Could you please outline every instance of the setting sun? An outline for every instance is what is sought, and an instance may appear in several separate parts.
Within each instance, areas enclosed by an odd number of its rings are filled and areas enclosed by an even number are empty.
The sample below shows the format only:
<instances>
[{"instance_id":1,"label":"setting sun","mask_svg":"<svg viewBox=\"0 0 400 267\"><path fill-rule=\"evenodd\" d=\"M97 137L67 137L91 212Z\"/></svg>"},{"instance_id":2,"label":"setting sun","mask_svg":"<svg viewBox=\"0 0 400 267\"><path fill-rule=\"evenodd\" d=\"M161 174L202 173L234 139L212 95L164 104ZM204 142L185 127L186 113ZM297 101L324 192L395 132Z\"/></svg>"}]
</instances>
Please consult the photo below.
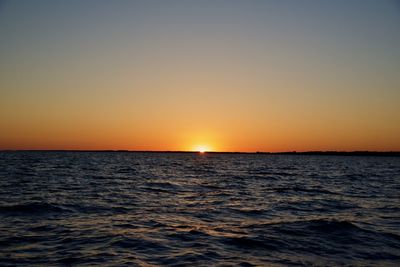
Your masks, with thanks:
<instances>
[{"instance_id":1,"label":"setting sun","mask_svg":"<svg viewBox=\"0 0 400 267\"><path fill-rule=\"evenodd\" d=\"M210 147L206 145L197 145L199 146L195 146L194 151L201 152L199 153L204 153L208 151L211 151Z\"/></svg>"}]
</instances>

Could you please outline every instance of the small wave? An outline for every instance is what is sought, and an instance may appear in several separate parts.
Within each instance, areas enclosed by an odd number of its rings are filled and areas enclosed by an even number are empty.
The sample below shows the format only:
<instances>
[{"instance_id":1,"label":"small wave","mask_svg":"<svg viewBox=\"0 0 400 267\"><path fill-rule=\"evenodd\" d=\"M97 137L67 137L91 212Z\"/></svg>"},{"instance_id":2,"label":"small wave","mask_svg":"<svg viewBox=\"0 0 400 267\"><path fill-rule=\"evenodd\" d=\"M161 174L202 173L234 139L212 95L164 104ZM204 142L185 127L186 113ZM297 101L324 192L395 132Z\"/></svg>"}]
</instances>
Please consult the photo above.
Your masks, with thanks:
<instances>
[{"instance_id":1,"label":"small wave","mask_svg":"<svg viewBox=\"0 0 400 267\"><path fill-rule=\"evenodd\" d=\"M361 229L353 223L349 221L345 220L328 219L320 218L322 219L304 220L282 221L276 221L267 223L251 224L243 225L242 228L260 229L270 227L299 226L309 228L307 227L313 228L317 230L321 230L324 229L328 231L336 230L341 229L341 230L350 229Z\"/></svg>"},{"instance_id":2,"label":"small wave","mask_svg":"<svg viewBox=\"0 0 400 267\"><path fill-rule=\"evenodd\" d=\"M178 187L178 185L167 182L149 182L144 185L152 187L169 188L173 188L174 189Z\"/></svg>"},{"instance_id":3,"label":"small wave","mask_svg":"<svg viewBox=\"0 0 400 267\"><path fill-rule=\"evenodd\" d=\"M201 185L204 189L205 188L212 190L221 190L225 188L223 187L218 185L210 184L205 184Z\"/></svg>"},{"instance_id":4,"label":"small wave","mask_svg":"<svg viewBox=\"0 0 400 267\"><path fill-rule=\"evenodd\" d=\"M263 209L255 209L244 208L240 209L232 209L233 211L249 216L257 216L261 215L265 213L265 210Z\"/></svg>"},{"instance_id":5,"label":"small wave","mask_svg":"<svg viewBox=\"0 0 400 267\"><path fill-rule=\"evenodd\" d=\"M298 212L310 212L329 213L354 209L359 208L359 206L348 202L331 199L327 200L312 200L294 201L282 204L276 208L281 211Z\"/></svg>"},{"instance_id":6,"label":"small wave","mask_svg":"<svg viewBox=\"0 0 400 267\"><path fill-rule=\"evenodd\" d=\"M295 176L296 174L294 173L282 171L276 171L260 169L253 169L255 170L250 170L247 172L251 175L264 175L277 176L281 176L285 177L290 176Z\"/></svg>"},{"instance_id":7,"label":"small wave","mask_svg":"<svg viewBox=\"0 0 400 267\"><path fill-rule=\"evenodd\" d=\"M130 210L129 208L120 206L116 206L110 205L111 206L93 205L72 205L71 208L76 211L80 213L90 214L91 213L106 213L123 214L129 212Z\"/></svg>"},{"instance_id":8,"label":"small wave","mask_svg":"<svg viewBox=\"0 0 400 267\"><path fill-rule=\"evenodd\" d=\"M139 188L146 190L158 192L170 193L179 191L181 188L180 186L172 183L166 182L148 182Z\"/></svg>"},{"instance_id":9,"label":"small wave","mask_svg":"<svg viewBox=\"0 0 400 267\"><path fill-rule=\"evenodd\" d=\"M89 178L95 180L108 180L113 178L105 175L90 175Z\"/></svg>"},{"instance_id":10,"label":"small wave","mask_svg":"<svg viewBox=\"0 0 400 267\"><path fill-rule=\"evenodd\" d=\"M113 247L119 247L125 249L132 249L145 251L146 250L153 250L159 252L163 251L168 249L168 247L158 242L153 241L142 238L122 237L118 238L118 239L111 243L112 248Z\"/></svg>"},{"instance_id":11,"label":"small wave","mask_svg":"<svg viewBox=\"0 0 400 267\"><path fill-rule=\"evenodd\" d=\"M372 238L383 237L390 239L396 242L400 240L400 236L396 234L382 231L383 230L376 230L366 229L349 220L344 220L328 219L320 218L322 219L306 220L282 221L278 221L266 223L241 225L243 230L268 232L266 231L272 231L291 236L313 236L321 238L325 236L338 237L338 238L347 237L349 238L353 235L362 237L369 236Z\"/></svg>"},{"instance_id":12,"label":"small wave","mask_svg":"<svg viewBox=\"0 0 400 267\"><path fill-rule=\"evenodd\" d=\"M52 231L56 229L56 227L48 225L42 225L38 226L35 226L28 229L29 231L36 232L48 232Z\"/></svg>"},{"instance_id":13,"label":"small wave","mask_svg":"<svg viewBox=\"0 0 400 267\"><path fill-rule=\"evenodd\" d=\"M223 257L218 253L210 251L209 252L201 253L196 253L192 251L176 254L165 259L161 262L164 265L181 266L185 266L190 265L194 263L205 262L207 262L212 259L219 259Z\"/></svg>"},{"instance_id":14,"label":"small wave","mask_svg":"<svg viewBox=\"0 0 400 267\"><path fill-rule=\"evenodd\" d=\"M317 188L308 188L297 186L291 186L287 187L278 187L273 190L279 193L294 192L292 193L302 192L314 194L328 194L337 195L338 193L329 190Z\"/></svg>"},{"instance_id":15,"label":"small wave","mask_svg":"<svg viewBox=\"0 0 400 267\"><path fill-rule=\"evenodd\" d=\"M116 169L116 173L127 174L137 174L138 172L135 168L129 167L125 168L121 168L117 170Z\"/></svg>"},{"instance_id":16,"label":"small wave","mask_svg":"<svg viewBox=\"0 0 400 267\"><path fill-rule=\"evenodd\" d=\"M33 202L29 203L19 204L16 205L0 206L0 213L10 214L35 215L49 213L55 213L70 212L70 210L66 208L62 207L58 205L51 204L44 202Z\"/></svg>"},{"instance_id":17,"label":"small wave","mask_svg":"<svg viewBox=\"0 0 400 267\"><path fill-rule=\"evenodd\" d=\"M318 220L311 220L306 222L307 226L307 228L317 232L328 233L336 232L340 231L341 232L358 231L362 231L364 230L357 226L353 223L349 221L331 220L320 219Z\"/></svg>"},{"instance_id":18,"label":"small wave","mask_svg":"<svg viewBox=\"0 0 400 267\"><path fill-rule=\"evenodd\" d=\"M274 251L278 251L282 244L281 244L275 240L270 240L259 237L255 238L256 237L250 237L244 236L242 237L228 237L223 239L222 241L224 244L231 245L238 247L242 249L258 249Z\"/></svg>"}]
</instances>

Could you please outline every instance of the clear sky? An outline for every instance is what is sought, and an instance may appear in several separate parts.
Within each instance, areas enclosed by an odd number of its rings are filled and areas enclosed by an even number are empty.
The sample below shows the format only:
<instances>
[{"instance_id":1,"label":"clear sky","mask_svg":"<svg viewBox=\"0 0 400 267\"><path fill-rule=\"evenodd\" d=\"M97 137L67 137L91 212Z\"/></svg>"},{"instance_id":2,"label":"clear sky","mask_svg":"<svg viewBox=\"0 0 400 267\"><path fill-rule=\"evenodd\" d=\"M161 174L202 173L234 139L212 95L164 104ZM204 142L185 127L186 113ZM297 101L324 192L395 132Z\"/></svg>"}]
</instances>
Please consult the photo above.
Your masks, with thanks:
<instances>
[{"instance_id":1,"label":"clear sky","mask_svg":"<svg viewBox=\"0 0 400 267\"><path fill-rule=\"evenodd\" d=\"M15 0L0 2L0 149L118 149L141 150L196 150L200 149L226 151L382 150L400 150L400 2L380 0L306 1L207 0L195 1L186 0L100 1Z\"/></svg>"}]
</instances>

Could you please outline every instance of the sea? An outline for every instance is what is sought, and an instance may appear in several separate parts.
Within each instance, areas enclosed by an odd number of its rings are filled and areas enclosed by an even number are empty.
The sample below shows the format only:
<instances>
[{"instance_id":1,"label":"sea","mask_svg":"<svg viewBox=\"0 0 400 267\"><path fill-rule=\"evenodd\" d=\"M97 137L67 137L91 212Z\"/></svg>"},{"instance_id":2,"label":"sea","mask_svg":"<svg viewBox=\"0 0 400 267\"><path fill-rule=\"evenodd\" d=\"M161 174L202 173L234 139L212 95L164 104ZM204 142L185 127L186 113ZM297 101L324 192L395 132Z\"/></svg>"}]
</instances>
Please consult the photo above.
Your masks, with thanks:
<instances>
[{"instance_id":1,"label":"sea","mask_svg":"<svg viewBox=\"0 0 400 267\"><path fill-rule=\"evenodd\" d=\"M13 151L0 153L0 266L400 266L400 157L305 155L183 153L93 152L51 152Z\"/></svg>"}]
</instances>

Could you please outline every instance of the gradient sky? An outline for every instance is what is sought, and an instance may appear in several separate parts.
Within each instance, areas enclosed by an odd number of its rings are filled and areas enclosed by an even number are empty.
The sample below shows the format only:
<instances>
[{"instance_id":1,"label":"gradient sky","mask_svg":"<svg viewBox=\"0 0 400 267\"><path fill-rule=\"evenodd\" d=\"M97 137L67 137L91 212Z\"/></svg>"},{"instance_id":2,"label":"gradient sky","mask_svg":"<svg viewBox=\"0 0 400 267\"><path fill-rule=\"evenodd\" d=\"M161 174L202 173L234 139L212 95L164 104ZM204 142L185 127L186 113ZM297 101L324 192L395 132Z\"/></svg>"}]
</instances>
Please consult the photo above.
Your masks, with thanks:
<instances>
[{"instance_id":1,"label":"gradient sky","mask_svg":"<svg viewBox=\"0 0 400 267\"><path fill-rule=\"evenodd\" d=\"M119 149L142 150L196 150L203 144L208 150L239 151L371 150L400 150L400 1L339 1L260 1L251 0L153 1L20 1L0 1L0 149Z\"/></svg>"}]
</instances>

